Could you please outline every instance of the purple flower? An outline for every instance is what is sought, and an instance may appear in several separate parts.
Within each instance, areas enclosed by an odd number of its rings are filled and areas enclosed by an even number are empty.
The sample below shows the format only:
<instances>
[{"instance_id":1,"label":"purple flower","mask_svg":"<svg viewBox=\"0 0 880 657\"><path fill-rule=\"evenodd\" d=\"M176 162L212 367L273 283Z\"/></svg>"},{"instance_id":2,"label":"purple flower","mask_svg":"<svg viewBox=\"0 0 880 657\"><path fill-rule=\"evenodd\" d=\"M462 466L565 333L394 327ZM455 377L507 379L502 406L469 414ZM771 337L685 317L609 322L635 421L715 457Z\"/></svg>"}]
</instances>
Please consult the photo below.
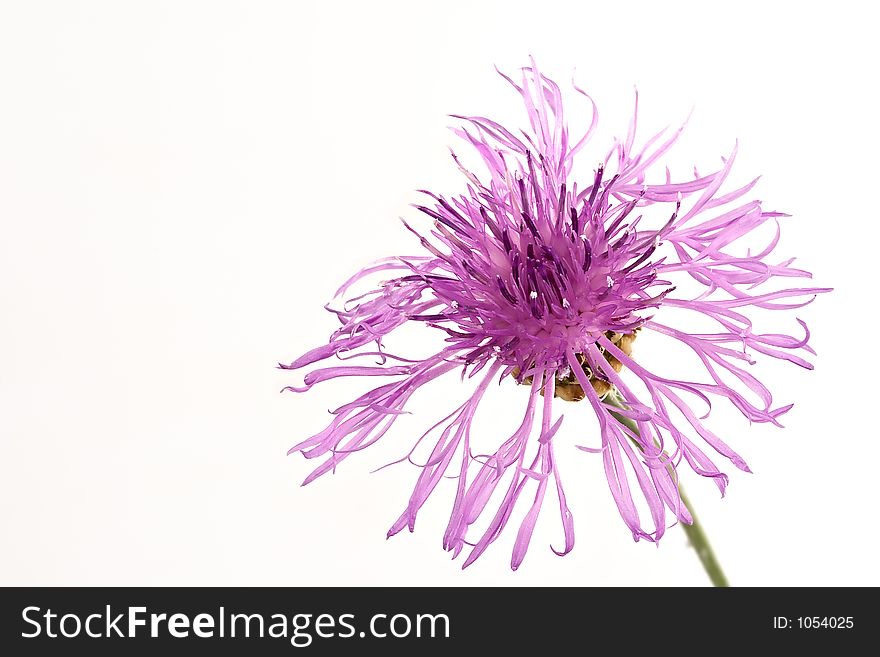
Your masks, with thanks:
<instances>
[{"instance_id":1,"label":"purple flower","mask_svg":"<svg viewBox=\"0 0 880 657\"><path fill-rule=\"evenodd\" d=\"M385 280L333 311L341 324L328 341L282 368L299 369L327 359L379 358L372 366L340 364L307 372L303 386L285 388L299 393L335 377L374 376L391 380L337 409L327 428L289 450L323 462L305 479L304 485L335 469L344 459L383 438L417 389L454 370L478 380L473 396L428 430L418 442L434 445L405 507L388 534L413 529L418 512L444 476L455 478L457 490L442 544L455 555L468 548L464 568L478 558L505 528L520 497L529 488L528 510L518 528L511 561L514 569L522 562L549 486L555 489L564 535L563 555L574 547L574 526L557 463L562 417L554 418L554 400L586 401L598 420L602 446L581 450L600 453L613 499L635 540L659 541L669 522L693 522L678 489L678 469L685 464L701 476L712 478L723 494L728 479L714 462L720 456L747 472L746 462L702 422L708 414L691 407L708 408L713 397L729 400L749 421L775 423L792 405L774 406L770 390L747 370L758 354L812 368L797 352L810 352L806 323L801 337L755 331L747 309L789 310L805 305L826 289L773 283L811 275L791 266L792 261L767 262L778 241L780 212L764 211L759 200L744 200L758 179L731 191L720 191L737 156L735 147L717 172L674 183L668 168L656 183L648 174L681 133L655 135L637 150L635 115L625 139L616 142L598 166L584 178L574 177L575 164L597 124L596 104L576 87L592 106L592 122L583 135L572 135L564 119L561 89L531 65L518 82L502 74L523 100L531 129L514 132L487 118L458 116L464 126L454 131L481 157L486 172L471 172L452 154L467 181L466 193L450 198L424 190L432 202L416 206L431 222L405 225L420 242L424 255L388 258L360 270L338 290L338 298L360 280L378 274ZM495 379L524 386L522 421L512 435L501 437L493 454L474 454L471 445L471 424L488 386ZM656 332L690 349L706 369L693 379L647 370L633 356L634 341L646 332ZM406 322L420 322L437 330L438 351L417 361L385 352L384 338ZM735 247L734 242L768 222L777 229L770 242L753 251ZM676 327L663 310L682 310L684 326ZM651 518L640 517L633 489L643 498ZM700 317L700 333L688 330L686 314ZM469 528L480 520L485 529L475 533Z\"/></svg>"}]
</instances>

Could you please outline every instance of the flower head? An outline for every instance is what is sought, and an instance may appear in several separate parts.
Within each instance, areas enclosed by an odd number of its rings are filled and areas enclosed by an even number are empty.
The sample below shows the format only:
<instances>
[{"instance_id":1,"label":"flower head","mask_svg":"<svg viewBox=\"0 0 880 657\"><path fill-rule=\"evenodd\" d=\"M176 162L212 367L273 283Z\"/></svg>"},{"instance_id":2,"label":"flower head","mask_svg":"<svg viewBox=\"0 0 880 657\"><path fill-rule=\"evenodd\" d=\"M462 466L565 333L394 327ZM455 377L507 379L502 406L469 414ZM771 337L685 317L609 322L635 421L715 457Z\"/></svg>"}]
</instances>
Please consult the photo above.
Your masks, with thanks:
<instances>
[{"instance_id":1,"label":"flower head","mask_svg":"<svg viewBox=\"0 0 880 657\"><path fill-rule=\"evenodd\" d=\"M803 321L803 337L757 332L745 312L752 308L788 310L807 304L825 288L774 286L776 280L810 277L809 272L767 260L777 244L779 212L765 211L758 200L744 200L756 182L721 192L736 157L735 147L716 172L674 183L668 170L659 182L647 176L680 134L658 134L636 149L636 116L627 134L584 179L574 177L575 165L597 125L596 106L586 93L575 87L592 107L592 123L581 136L573 137L564 118L561 89L531 64L517 81L503 74L524 102L531 129L516 133L487 118L462 116L456 133L479 155L486 171L471 172L452 154L467 181L465 193L451 198L424 190L431 202L416 206L431 223L404 223L424 248L422 255L388 258L364 268L343 285L338 296L363 279L378 274L387 279L333 311L341 324L328 341L283 368L296 370L335 356L342 360L379 356L379 363L367 366L344 363L307 372L297 393L334 377L378 376L393 379L335 410L327 428L289 450L323 460L304 483L333 470L345 459L386 435L415 390L454 370L479 381L472 396L421 436L434 445L408 501L388 535L413 527L419 510L444 476L456 477L457 491L442 544L456 556L468 547L467 567L501 534L523 492L531 485L536 490L516 537L511 566L517 569L524 556L549 485L555 489L564 533L563 555L574 546L574 527L556 460L562 418L553 419L558 401L585 401L597 419L601 446L582 450L600 452L612 497L635 540L659 541L670 521L692 522L678 490L678 471L683 465L714 481L723 493L728 480L713 460L720 456L747 472L746 462L703 423L691 403L710 405L713 397L729 400L749 421L775 423L791 406L774 407L770 390L747 370L755 352L810 368L798 351L812 353ZM473 418L492 379L515 381L525 387L521 424L489 455L473 454L470 435ZM633 355L634 344L643 332L654 332L685 345L705 368L699 376L648 371ZM384 338L407 322L422 322L438 331L438 350L431 356L417 361L385 352ZM759 250L741 253L733 243L768 222L776 225L776 236ZM714 328L698 334L663 318L668 307L708 318ZM633 494L632 480L651 517L641 518ZM695 294L677 294L676 282L686 280ZM469 530L481 518L487 528L471 537Z\"/></svg>"}]
</instances>

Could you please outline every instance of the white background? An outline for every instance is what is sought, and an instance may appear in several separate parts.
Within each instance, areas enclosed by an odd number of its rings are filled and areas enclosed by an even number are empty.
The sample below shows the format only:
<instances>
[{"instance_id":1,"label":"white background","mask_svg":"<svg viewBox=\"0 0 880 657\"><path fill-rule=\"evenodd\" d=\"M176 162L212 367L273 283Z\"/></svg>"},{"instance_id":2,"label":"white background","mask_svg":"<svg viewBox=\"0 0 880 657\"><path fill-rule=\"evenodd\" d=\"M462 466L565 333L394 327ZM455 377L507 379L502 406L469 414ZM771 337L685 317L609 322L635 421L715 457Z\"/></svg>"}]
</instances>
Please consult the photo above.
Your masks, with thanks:
<instances>
[{"instance_id":1,"label":"white background","mask_svg":"<svg viewBox=\"0 0 880 657\"><path fill-rule=\"evenodd\" d=\"M0 584L497 585L702 585L706 580L677 527L658 546L633 542L615 510L597 457L574 450L573 443L598 444L587 408L570 407L556 448L576 522L577 547L561 560L546 546L562 544L553 499L549 499L522 569L508 570L512 530L464 573L440 548L450 488L427 503L414 535L383 536L406 502L418 471L409 465L369 472L408 449L414 432L444 415L464 393L454 377L414 400L413 411L383 445L347 460L337 474L300 489L311 464L284 452L328 421L327 409L348 401L358 385L327 384L302 397L277 392L300 378L273 368L325 340L335 324L321 308L342 278L372 258L417 250L396 217L414 218L417 187L455 194L463 185L448 157L450 113L482 114L524 125L517 99L494 71L527 65L529 53L566 88L573 72L599 103L601 120L587 169L629 123L633 84L640 89L646 131L680 121L696 106L690 127L672 160L682 178L695 163L707 171L740 139L734 183L765 174L755 193L771 208L789 211L778 259L791 254L836 291L796 314L811 323L817 370L760 365L755 372L771 384L780 402L796 401L781 430L749 424L720 406L712 426L750 461L754 475L735 473L724 501L711 483L687 477L691 495L733 583L745 585L877 585L876 422L877 172L876 33L865 3L772 3L446 2L3 3L0 20L0 438L2 442ZM491 434L523 405L522 391L506 387L490 401L480 429Z\"/></svg>"}]
</instances>

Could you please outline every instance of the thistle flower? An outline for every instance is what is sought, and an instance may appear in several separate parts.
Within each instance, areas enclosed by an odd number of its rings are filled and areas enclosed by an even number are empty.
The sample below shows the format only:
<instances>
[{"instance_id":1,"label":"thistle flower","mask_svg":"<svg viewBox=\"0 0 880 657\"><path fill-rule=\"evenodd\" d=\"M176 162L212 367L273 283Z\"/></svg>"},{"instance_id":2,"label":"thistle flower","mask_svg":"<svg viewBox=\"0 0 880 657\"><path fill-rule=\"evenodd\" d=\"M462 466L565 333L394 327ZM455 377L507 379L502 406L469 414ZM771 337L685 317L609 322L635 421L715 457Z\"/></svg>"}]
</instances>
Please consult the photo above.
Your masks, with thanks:
<instances>
[{"instance_id":1,"label":"thistle flower","mask_svg":"<svg viewBox=\"0 0 880 657\"><path fill-rule=\"evenodd\" d=\"M582 401L598 419L600 446L579 448L600 454L612 497L633 538L657 542L670 523L694 521L680 494L678 470L685 467L713 480L723 495L728 479L715 462L719 457L748 472L745 460L707 426L691 404L710 407L712 398L728 399L749 421L775 424L793 405L775 406L769 389L747 370L757 354L811 368L800 352L811 353L808 328L800 319L802 337L755 331L747 309L791 310L811 302L823 288L772 285L780 279L811 277L788 261L768 263L779 237L778 219L788 215L763 209L759 200L744 200L758 179L731 191L721 192L736 157L736 147L715 172L674 183L668 168L659 183L647 176L682 131L657 134L636 150L636 110L625 139L616 142L598 166L584 178L575 178L575 164L595 129L598 117L595 102L575 85L592 109L591 125L575 139L564 118L561 89L531 63L518 82L502 73L526 106L530 129L517 133L485 117L454 116L463 123L454 131L481 158L485 171L471 172L452 154L467 183L465 192L453 198L422 190L431 201L416 207L431 223L404 224L424 249L421 255L386 258L359 271L338 290L337 298L367 277L382 275L379 285L333 309L341 324L328 341L281 368L295 370L329 359L380 358L372 365L339 364L309 371L295 393L335 377L387 377L392 379L337 409L328 427L289 450L322 461L303 482L310 483L385 436L417 389L454 370L479 381L471 397L428 430L417 442L433 444L409 499L387 535L414 528L418 512L444 476L456 479L456 493L442 543L455 556L467 548L466 568L502 533L527 486L536 490L516 534L511 565L515 570L524 558L549 485L555 489L564 537L562 556L574 547L574 525L557 463L562 417L554 418L559 401ZM522 422L490 455L474 454L471 445L471 425L488 387L494 379L524 386ZM660 334L690 349L705 368L699 376L649 371L634 356L634 343L648 331ZM422 323L438 331L438 351L425 359L408 359L385 351L384 338L408 322ZM740 254L733 243L768 222L776 225L776 235L761 249ZM669 307L711 320L712 332L693 333L663 317ZM689 280L696 294L676 294L678 280ZM642 496L650 518L640 515L634 495ZM473 525L482 519L485 529L471 536Z\"/></svg>"}]
</instances>

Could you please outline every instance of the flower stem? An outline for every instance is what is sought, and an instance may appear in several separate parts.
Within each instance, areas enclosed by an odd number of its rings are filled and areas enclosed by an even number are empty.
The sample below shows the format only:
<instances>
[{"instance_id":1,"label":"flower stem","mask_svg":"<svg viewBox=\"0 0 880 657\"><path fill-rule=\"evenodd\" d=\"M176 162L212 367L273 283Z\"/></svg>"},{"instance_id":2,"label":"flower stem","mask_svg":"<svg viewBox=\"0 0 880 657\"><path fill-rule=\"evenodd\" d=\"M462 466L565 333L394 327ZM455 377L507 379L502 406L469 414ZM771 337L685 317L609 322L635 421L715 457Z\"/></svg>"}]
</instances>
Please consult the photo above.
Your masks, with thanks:
<instances>
[{"instance_id":1,"label":"flower stem","mask_svg":"<svg viewBox=\"0 0 880 657\"><path fill-rule=\"evenodd\" d=\"M728 581L705 533L679 481L678 490L682 503L690 512L693 519L693 524L679 523L683 529L690 544L695 550L699 559L713 586L718 587L729 587ZM634 434L630 438L641 449L640 445L633 438L639 435L637 424L632 419L610 410L612 416ZM628 409L614 388L603 400L606 405L626 410ZM667 468L673 478L677 482L677 476L673 467L670 463Z\"/></svg>"}]
</instances>

